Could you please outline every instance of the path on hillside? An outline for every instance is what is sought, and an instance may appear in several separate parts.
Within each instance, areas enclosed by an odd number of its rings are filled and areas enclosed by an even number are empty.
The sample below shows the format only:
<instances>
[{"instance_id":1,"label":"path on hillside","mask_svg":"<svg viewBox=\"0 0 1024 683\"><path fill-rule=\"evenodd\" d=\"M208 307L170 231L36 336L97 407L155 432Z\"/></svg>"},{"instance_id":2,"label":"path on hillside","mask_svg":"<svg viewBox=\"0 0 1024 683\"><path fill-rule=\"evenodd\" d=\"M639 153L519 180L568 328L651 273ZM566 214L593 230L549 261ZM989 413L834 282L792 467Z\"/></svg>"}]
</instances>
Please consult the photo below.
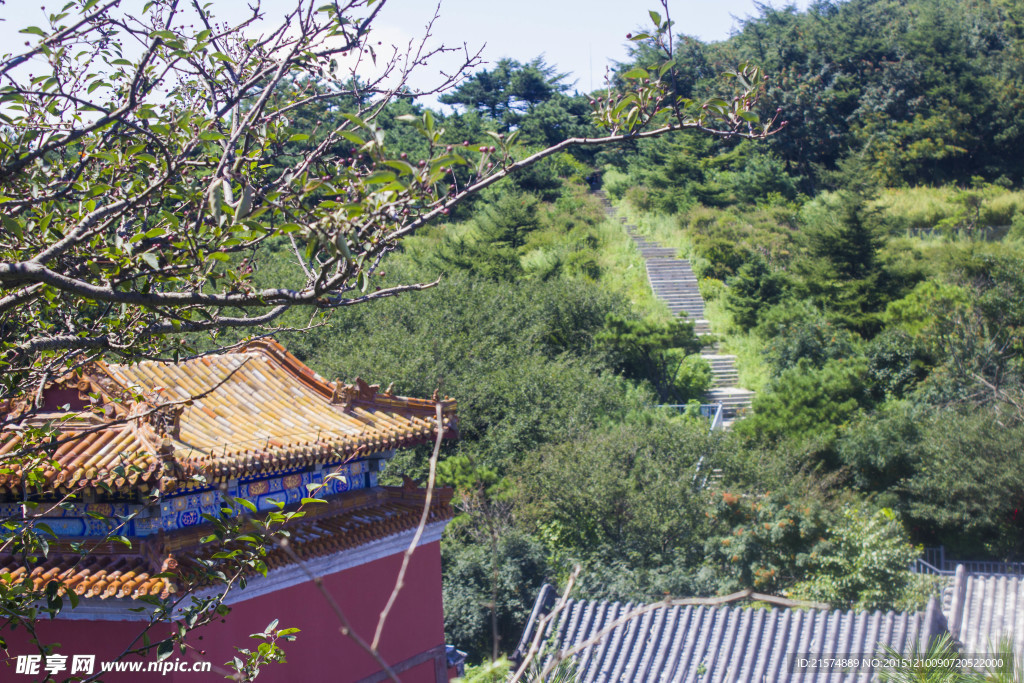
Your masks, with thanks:
<instances>
[{"instance_id":1,"label":"path on hillside","mask_svg":"<svg viewBox=\"0 0 1024 683\"><path fill-rule=\"evenodd\" d=\"M619 216L603 191L597 191L608 215L619 219L644 259L649 283L655 296L666 303L673 315L683 315L694 322L697 335L713 335L710 324L705 317L704 302L699 290L698 282L687 259L677 258L677 249L663 246L637 233L637 226L626 223L626 219ZM722 403L725 428L729 428L734 420L749 411L755 392L739 387L734 355L718 354L718 342L704 348L701 355L710 365L713 377L712 387L704 396L704 403Z\"/></svg>"}]
</instances>

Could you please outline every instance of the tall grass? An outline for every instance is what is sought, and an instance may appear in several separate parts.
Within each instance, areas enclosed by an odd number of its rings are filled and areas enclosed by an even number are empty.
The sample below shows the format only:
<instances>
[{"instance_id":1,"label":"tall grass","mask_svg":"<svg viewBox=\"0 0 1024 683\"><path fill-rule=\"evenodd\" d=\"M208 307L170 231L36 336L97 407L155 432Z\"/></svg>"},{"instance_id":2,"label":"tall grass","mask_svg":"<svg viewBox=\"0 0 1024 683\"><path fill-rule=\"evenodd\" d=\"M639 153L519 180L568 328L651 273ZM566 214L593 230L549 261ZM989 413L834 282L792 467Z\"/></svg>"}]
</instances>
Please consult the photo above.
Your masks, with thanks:
<instances>
[{"instance_id":1,"label":"tall grass","mask_svg":"<svg viewBox=\"0 0 1024 683\"><path fill-rule=\"evenodd\" d=\"M737 386L759 392L766 388L769 378L769 370L761 353L765 343L761 338L753 334L743 334L732 323L731 314L726 310L722 297L714 300L705 301L705 315L716 335L721 341L719 353L736 355L735 363L738 375Z\"/></svg>"},{"instance_id":2,"label":"tall grass","mask_svg":"<svg viewBox=\"0 0 1024 683\"><path fill-rule=\"evenodd\" d=\"M596 226L595 230L600 242L597 258L601 271L600 284L628 301L637 312L644 316L652 315L667 320L671 318L671 314L666 304L655 297L649 285L644 260L619 221L610 218Z\"/></svg>"},{"instance_id":3,"label":"tall grass","mask_svg":"<svg viewBox=\"0 0 1024 683\"><path fill-rule=\"evenodd\" d=\"M1010 226L1015 216L1024 214L1024 191L1012 191L1001 187L989 185L981 188L967 190L951 186L937 187L894 188L883 190L878 198L873 202L873 206L880 210L887 223L896 231L930 229L954 224L972 212L968 205L971 198L975 197L981 203L976 217L979 227L994 228Z\"/></svg>"}]
</instances>

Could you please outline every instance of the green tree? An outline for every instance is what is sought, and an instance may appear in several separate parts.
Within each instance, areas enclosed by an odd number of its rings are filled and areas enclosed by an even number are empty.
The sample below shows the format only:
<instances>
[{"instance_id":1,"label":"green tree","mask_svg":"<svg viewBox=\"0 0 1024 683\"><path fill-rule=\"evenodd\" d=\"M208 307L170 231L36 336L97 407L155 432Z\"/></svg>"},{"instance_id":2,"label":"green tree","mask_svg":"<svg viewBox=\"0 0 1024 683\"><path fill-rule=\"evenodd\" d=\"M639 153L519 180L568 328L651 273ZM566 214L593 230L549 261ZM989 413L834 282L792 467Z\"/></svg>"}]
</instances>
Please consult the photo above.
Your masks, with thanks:
<instances>
[{"instance_id":1,"label":"green tree","mask_svg":"<svg viewBox=\"0 0 1024 683\"><path fill-rule=\"evenodd\" d=\"M777 592L803 578L805 565L813 548L826 528L828 513L816 499L799 500L780 492L751 495L724 491L712 493L706 512L711 524L704 546L705 571L713 580L719 593L727 593L746 588L753 588L762 592Z\"/></svg>"},{"instance_id":2,"label":"green tree","mask_svg":"<svg viewBox=\"0 0 1024 683\"><path fill-rule=\"evenodd\" d=\"M736 426L742 433L767 441L814 437L827 446L835 437L838 427L852 420L863 407L870 404L867 382L867 364L862 357L849 360L829 360L818 370L808 361L803 359L771 381L768 391L758 394L753 403L753 415Z\"/></svg>"},{"instance_id":3,"label":"green tree","mask_svg":"<svg viewBox=\"0 0 1024 683\"><path fill-rule=\"evenodd\" d=\"M492 653L493 636L491 619L493 605L497 623L497 636L506 651L511 649L521 633L539 589L548 578L545 551L540 542L515 530L505 528L501 531L496 544L496 554L492 554L488 544L473 544L456 540L442 543L444 576L445 636L477 659ZM491 571L497 568L496 581Z\"/></svg>"},{"instance_id":4,"label":"green tree","mask_svg":"<svg viewBox=\"0 0 1024 683\"><path fill-rule=\"evenodd\" d=\"M484 114L506 132L519 122L524 114L531 112L536 106L567 90L569 86L563 82L568 74L558 72L555 66L547 64L541 55L526 64L507 58L500 59L493 69L477 71L450 92L442 95L439 99L442 104L459 105Z\"/></svg>"},{"instance_id":5,"label":"green tree","mask_svg":"<svg viewBox=\"0 0 1024 683\"><path fill-rule=\"evenodd\" d=\"M868 205L868 196L862 193L843 190L829 198L810 203L804 210L806 249L805 257L794 262L794 269L801 277L802 285L816 304L837 322L866 334L873 334L879 328L878 315L886 301L879 285L881 270L879 252L884 243L877 218Z\"/></svg>"},{"instance_id":6,"label":"green tree","mask_svg":"<svg viewBox=\"0 0 1024 683\"><path fill-rule=\"evenodd\" d=\"M625 376L635 380L649 382L661 401L668 403L684 403L694 396L685 395L677 382L677 378L687 355L695 353L703 346L694 331L694 324L683 319L676 318L666 323L652 317L640 320L609 314L606 319L605 328L595 339L607 348L615 365Z\"/></svg>"},{"instance_id":7,"label":"green tree","mask_svg":"<svg viewBox=\"0 0 1024 683\"><path fill-rule=\"evenodd\" d=\"M817 546L808 557L808 578L792 587L789 594L795 597L826 602L834 609L883 610L894 609L912 586L914 576L908 569L910 563L920 556L920 549L911 544L907 533L891 509L873 510L863 505L848 505L840 511L836 520L828 526L825 541Z\"/></svg>"},{"instance_id":8,"label":"green tree","mask_svg":"<svg viewBox=\"0 0 1024 683\"><path fill-rule=\"evenodd\" d=\"M548 445L528 455L517 477L517 511L545 540L551 552L563 562L573 558L588 559L597 564L659 570L646 575L654 581L670 565L669 573L678 575L678 567L695 566L702 545L703 503L700 489L707 475L727 457L728 446L720 434L710 434L705 424L663 412L633 413L628 419L588 433L576 439Z\"/></svg>"},{"instance_id":9,"label":"green tree","mask_svg":"<svg viewBox=\"0 0 1024 683\"><path fill-rule=\"evenodd\" d=\"M746 332L757 326L762 312L780 301L786 292L787 282L783 274L771 269L761 256L743 264L734 276L728 279L729 288L725 298L725 305L732 315L734 323L742 330Z\"/></svg>"}]
</instances>

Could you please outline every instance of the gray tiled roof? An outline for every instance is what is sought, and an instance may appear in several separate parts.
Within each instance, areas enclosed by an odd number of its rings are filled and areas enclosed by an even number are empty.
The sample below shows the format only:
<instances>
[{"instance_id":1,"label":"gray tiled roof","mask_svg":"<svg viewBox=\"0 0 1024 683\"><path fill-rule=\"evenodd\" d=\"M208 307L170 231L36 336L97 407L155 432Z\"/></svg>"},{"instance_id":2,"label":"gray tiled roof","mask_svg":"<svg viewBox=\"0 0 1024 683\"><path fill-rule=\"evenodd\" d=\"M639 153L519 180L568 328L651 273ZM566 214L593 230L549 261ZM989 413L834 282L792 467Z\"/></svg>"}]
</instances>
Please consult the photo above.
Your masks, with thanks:
<instances>
[{"instance_id":1,"label":"gray tiled roof","mask_svg":"<svg viewBox=\"0 0 1024 683\"><path fill-rule=\"evenodd\" d=\"M1007 636L1013 639L1014 651L1020 658L1024 658L1024 577L1015 575L967 573L960 565L953 580L950 600L945 610L951 632L961 645L961 651L966 654L989 654L992 647L998 645L1001 638Z\"/></svg>"},{"instance_id":2,"label":"gray tiled roof","mask_svg":"<svg viewBox=\"0 0 1024 683\"><path fill-rule=\"evenodd\" d=\"M661 607L620 625L575 656L580 683L615 683L689 681L704 683L727 683L796 682L865 683L872 678L868 673L809 672L795 673L790 670L790 657L796 653L837 654L877 654L885 644L904 654L945 631L945 620L934 598L925 613L863 612L781 608L749 608L738 605ZM554 634L562 651L585 641L638 605L616 603L569 600L556 623L548 625L547 636ZM520 646L520 655L528 649L539 614L547 612L555 601L552 588L544 586Z\"/></svg>"}]
</instances>

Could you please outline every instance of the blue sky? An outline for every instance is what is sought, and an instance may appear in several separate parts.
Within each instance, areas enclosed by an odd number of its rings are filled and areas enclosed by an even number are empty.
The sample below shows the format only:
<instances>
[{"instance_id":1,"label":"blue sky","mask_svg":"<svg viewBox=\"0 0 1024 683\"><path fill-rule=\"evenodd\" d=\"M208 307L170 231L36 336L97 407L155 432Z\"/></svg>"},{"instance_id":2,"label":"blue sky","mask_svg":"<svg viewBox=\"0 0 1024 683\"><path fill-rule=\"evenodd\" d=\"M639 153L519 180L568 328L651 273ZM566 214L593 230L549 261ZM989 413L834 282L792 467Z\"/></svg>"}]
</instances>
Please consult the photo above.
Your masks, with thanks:
<instances>
[{"instance_id":1,"label":"blue sky","mask_svg":"<svg viewBox=\"0 0 1024 683\"><path fill-rule=\"evenodd\" d=\"M660 9L656 0L518 0L504 2L481 0L442 0L441 17L434 27L434 41L459 46L464 42L474 51L484 44L483 58L492 63L506 56L525 61L541 54L561 71L571 73L579 91L589 91L602 85L606 66L627 57L627 33L649 24L648 9ZM678 32L693 35L707 41L724 39L746 18L757 13L752 0L670 0L669 7ZM375 26L383 45L408 42L413 37L422 35L424 27L433 14L436 1L414 0L388 0ZM27 36L18 36L18 29L34 23L41 24L40 6L47 0L7 0L0 7L0 54L21 47ZM241 0L212 0L214 11L226 19L240 17L248 3ZM269 18L281 14L294 4L288 0L263 0ZM423 88L429 87L430 76L452 63L439 60L421 74L422 82L412 84ZM792 3L803 9L810 0L768 0L766 4L781 8ZM63 4L63 0L50 0L50 11ZM137 4L126 0L125 7Z\"/></svg>"},{"instance_id":2,"label":"blue sky","mask_svg":"<svg viewBox=\"0 0 1024 683\"><path fill-rule=\"evenodd\" d=\"M517 0L510 2L471 0L442 0L442 15L436 31L437 37L447 44L460 44L464 39L471 46L486 43L484 58L492 62L506 56L525 61L543 53L549 63L557 65L560 70L572 72L580 91L589 91L602 85L606 65L626 59L627 45L626 34L649 24L648 9L661 9L656 1L617 0ZM678 32L693 35L707 41L726 39L742 19L756 14L753 0L674 0L668 4ZM386 6L381 25L414 36L432 16L434 4L430 2L403 0ZM794 2L766 2L779 8L794 3L802 9L808 5L808 0Z\"/></svg>"}]
</instances>

